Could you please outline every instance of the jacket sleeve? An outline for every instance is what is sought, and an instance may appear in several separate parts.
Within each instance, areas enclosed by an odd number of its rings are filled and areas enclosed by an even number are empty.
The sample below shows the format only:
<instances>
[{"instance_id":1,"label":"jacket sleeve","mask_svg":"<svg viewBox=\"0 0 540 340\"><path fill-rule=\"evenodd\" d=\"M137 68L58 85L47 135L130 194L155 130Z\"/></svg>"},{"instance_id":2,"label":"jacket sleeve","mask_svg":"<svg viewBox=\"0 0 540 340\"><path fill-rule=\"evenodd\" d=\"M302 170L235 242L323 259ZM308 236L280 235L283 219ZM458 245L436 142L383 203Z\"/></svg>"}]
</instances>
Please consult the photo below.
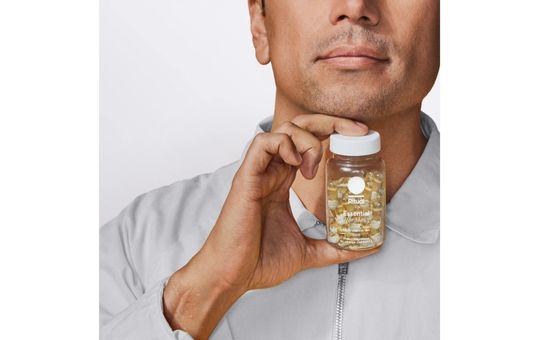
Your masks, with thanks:
<instances>
[{"instance_id":1,"label":"jacket sleeve","mask_svg":"<svg viewBox=\"0 0 540 340\"><path fill-rule=\"evenodd\" d=\"M100 233L100 340L187 340L193 338L186 332L177 330L173 331L164 317L162 299L163 291L168 278L165 278L151 287L145 287L137 272L132 259L130 245L130 218L125 218L126 210L118 216L118 217L102 227Z\"/></svg>"}]
</instances>

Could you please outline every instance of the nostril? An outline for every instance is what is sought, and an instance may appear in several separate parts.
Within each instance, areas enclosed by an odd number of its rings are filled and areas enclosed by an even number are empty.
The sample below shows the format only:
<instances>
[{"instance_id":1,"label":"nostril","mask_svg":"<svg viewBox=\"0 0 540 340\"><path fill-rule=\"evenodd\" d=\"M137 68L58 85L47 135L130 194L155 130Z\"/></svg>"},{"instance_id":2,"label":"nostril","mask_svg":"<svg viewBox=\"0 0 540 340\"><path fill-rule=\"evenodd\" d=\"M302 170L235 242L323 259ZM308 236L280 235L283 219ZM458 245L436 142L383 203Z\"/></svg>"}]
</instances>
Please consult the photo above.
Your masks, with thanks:
<instances>
[{"instance_id":1,"label":"nostril","mask_svg":"<svg viewBox=\"0 0 540 340\"><path fill-rule=\"evenodd\" d=\"M368 22L368 23L372 21L372 19L368 16L361 16L358 20L357 22ZM341 20L349 19L350 17L346 15L341 15L337 18L336 22L343 21Z\"/></svg>"}]
</instances>

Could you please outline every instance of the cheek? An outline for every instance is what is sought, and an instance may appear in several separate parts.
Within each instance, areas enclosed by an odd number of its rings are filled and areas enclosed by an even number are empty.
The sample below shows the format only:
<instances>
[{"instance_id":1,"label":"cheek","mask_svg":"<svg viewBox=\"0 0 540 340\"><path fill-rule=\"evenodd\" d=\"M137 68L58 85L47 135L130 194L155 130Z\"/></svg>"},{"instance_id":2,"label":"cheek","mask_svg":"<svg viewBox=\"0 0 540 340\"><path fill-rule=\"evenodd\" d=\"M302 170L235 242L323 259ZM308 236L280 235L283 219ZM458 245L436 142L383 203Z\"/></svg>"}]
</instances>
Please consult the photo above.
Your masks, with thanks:
<instances>
[{"instance_id":1,"label":"cheek","mask_svg":"<svg viewBox=\"0 0 540 340\"><path fill-rule=\"evenodd\" d=\"M269 33L270 57L276 83L278 87L285 89L289 92L294 92L295 88L299 88L302 82L302 74L307 65L310 63L310 52L314 48L307 44L314 39L309 39L309 34L302 22L289 14L286 18L282 18L279 23L272 25L271 35Z\"/></svg>"},{"instance_id":2,"label":"cheek","mask_svg":"<svg viewBox=\"0 0 540 340\"><path fill-rule=\"evenodd\" d=\"M279 39L274 40L271 44L271 53L270 58L276 84L277 87L283 89L289 93L293 91L300 78L298 61L299 55L299 49L293 47L295 46L294 37L287 34L279 35Z\"/></svg>"},{"instance_id":3,"label":"cheek","mask_svg":"<svg viewBox=\"0 0 540 340\"><path fill-rule=\"evenodd\" d=\"M393 38L396 57L396 72L403 73L407 80L415 83L419 94L429 91L435 80L439 64L439 26L438 1L429 0L419 1L414 1L410 0L393 3L399 5L394 6L390 12L389 21Z\"/></svg>"},{"instance_id":4,"label":"cheek","mask_svg":"<svg viewBox=\"0 0 540 340\"><path fill-rule=\"evenodd\" d=\"M416 30L414 32L414 59L416 68L416 72L418 72L419 82L426 87L427 87L426 94L434 83L439 67L439 53L440 49L439 40L439 22L438 11L430 6L428 6L423 13L422 17L415 23Z\"/></svg>"}]
</instances>

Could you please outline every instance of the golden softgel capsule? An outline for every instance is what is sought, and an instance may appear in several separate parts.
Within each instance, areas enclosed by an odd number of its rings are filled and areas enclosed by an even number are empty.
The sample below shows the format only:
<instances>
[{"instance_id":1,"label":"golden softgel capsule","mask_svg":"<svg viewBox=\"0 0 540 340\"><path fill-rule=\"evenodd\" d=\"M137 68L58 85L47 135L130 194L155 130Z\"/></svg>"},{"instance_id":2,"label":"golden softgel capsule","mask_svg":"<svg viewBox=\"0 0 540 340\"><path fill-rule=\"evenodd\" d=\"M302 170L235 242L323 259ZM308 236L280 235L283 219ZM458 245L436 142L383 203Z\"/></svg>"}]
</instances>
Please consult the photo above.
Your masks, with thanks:
<instances>
[{"instance_id":1,"label":"golden softgel capsule","mask_svg":"<svg viewBox=\"0 0 540 340\"><path fill-rule=\"evenodd\" d=\"M375 131L370 130L366 136L347 136L336 134L330 135L330 150L333 154L328 160L326 166L326 211L327 241L336 247L349 250L364 250L379 247L384 241L386 198L386 184L384 160L379 156L380 148L380 135Z\"/></svg>"}]
</instances>

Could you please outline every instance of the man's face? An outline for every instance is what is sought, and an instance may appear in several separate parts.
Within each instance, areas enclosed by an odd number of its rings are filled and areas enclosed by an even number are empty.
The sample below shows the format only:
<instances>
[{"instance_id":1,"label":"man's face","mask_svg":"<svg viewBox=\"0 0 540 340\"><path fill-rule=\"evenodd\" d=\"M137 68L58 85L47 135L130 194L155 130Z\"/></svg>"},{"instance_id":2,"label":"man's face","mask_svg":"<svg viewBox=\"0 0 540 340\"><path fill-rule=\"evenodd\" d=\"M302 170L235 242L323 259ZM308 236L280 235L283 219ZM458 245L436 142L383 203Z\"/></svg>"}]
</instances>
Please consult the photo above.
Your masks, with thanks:
<instances>
[{"instance_id":1,"label":"man's face","mask_svg":"<svg viewBox=\"0 0 540 340\"><path fill-rule=\"evenodd\" d=\"M380 118L419 105L434 84L439 65L439 0L266 0L264 20L267 32L268 56L271 62L278 91L290 103L308 111L364 120Z\"/></svg>"}]
</instances>

